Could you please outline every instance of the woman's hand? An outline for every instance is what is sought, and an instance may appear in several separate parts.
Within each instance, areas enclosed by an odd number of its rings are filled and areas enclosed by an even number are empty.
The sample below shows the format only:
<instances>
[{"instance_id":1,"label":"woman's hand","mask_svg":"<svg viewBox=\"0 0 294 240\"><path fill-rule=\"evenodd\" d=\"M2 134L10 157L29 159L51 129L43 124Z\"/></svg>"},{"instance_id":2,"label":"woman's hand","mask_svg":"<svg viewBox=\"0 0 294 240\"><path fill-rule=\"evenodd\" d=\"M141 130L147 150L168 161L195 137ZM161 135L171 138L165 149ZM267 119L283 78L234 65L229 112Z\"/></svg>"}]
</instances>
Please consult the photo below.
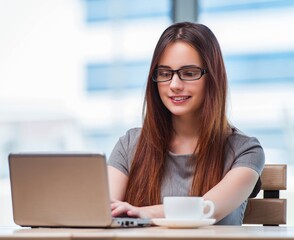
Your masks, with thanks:
<instances>
[{"instance_id":1,"label":"woman's hand","mask_svg":"<svg viewBox=\"0 0 294 240\"><path fill-rule=\"evenodd\" d=\"M126 202L118 201L113 201L111 202L111 206L112 216L114 217L121 216L138 217L143 218L142 214L139 207L135 207L130 204Z\"/></svg>"},{"instance_id":2,"label":"woman's hand","mask_svg":"<svg viewBox=\"0 0 294 240\"><path fill-rule=\"evenodd\" d=\"M158 205L143 207L136 207L126 202L118 201L112 201L111 204L112 217L123 216L133 217L144 218L156 218L163 217L163 209L162 205Z\"/></svg>"}]
</instances>

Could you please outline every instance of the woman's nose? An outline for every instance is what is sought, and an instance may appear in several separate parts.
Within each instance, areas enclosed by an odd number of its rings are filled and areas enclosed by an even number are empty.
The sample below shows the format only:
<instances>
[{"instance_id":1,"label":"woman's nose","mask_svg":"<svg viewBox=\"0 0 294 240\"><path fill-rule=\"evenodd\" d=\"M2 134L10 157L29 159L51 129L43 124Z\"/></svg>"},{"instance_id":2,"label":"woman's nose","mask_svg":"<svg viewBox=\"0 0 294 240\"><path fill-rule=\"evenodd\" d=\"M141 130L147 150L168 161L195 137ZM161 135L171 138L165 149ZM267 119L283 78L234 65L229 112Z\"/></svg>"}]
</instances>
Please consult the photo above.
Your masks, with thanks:
<instances>
[{"instance_id":1,"label":"woman's nose","mask_svg":"<svg viewBox=\"0 0 294 240\"><path fill-rule=\"evenodd\" d=\"M179 78L178 74L175 73L170 81L170 89L174 91L179 91L183 90L184 84L184 82Z\"/></svg>"}]
</instances>

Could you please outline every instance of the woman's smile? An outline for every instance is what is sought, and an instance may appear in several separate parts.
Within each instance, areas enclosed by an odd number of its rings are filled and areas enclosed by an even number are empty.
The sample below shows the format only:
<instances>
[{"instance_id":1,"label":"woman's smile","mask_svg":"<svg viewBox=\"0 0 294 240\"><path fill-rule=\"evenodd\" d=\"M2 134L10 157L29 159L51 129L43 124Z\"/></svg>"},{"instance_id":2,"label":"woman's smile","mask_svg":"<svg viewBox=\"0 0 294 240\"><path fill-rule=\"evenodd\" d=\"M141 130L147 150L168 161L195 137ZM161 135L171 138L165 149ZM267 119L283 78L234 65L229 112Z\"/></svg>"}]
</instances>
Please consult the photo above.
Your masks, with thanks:
<instances>
[{"instance_id":1,"label":"woman's smile","mask_svg":"<svg viewBox=\"0 0 294 240\"><path fill-rule=\"evenodd\" d=\"M190 96L170 96L171 101L176 104L181 104L186 102L192 97Z\"/></svg>"}]
</instances>

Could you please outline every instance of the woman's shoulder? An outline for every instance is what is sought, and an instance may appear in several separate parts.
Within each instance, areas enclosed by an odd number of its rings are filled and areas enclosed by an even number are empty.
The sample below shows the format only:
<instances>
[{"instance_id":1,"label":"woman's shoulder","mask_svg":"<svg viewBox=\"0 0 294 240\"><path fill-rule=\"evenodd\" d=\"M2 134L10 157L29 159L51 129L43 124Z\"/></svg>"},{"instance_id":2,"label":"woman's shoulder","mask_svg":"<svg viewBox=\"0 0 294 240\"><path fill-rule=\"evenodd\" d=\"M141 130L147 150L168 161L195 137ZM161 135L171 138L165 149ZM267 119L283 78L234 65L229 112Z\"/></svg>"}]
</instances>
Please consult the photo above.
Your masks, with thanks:
<instances>
[{"instance_id":1,"label":"woman's shoulder","mask_svg":"<svg viewBox=\"0 0 294 240\"><path fill-rule=\"evenodd\" d=\"M234 162L230 163L234 165L234 167L241 166L247 166L255 170L256 170L260 175L263 168L265 161L265 156L264 151L259 141L256 137L249 136L245 134L239 130L235 130L229 137L229 143L230 149L229 154L231 154L234 156L231 158ZM227 167L230 165L229 163Z\"/></svg>"},{"instance_id":2,"label":"woman's shoulder","mask_svg":"<svg viewBox=\"0 0 294 240\"><path fill-rule=\"evenodd\" d=\"M127 130L126 134L131 136L135 136L135 137L140 135L142 128L138 127L134 127L136 128L131 128Z\"/></svg>"},{"instance_id":3,"label":"woman's shoulder","mask_svg":"<svg viewBox=\"0 0 294 240\"><path fill-rule=\"evenodd\" d=\"M127 130L125 134L121 137L120 136L120 141L122 145L126 147L129 151L135 148L135 146L136 146L141 133L141 128L132 128L128 130Z\"/></svg>"},{"instance_id":4,"label":"woman's shoulder","mask_svg":"<svg viewBox=\"0 0 294 240\"><path fill-rule=\"evenodd\" d=\"M126 175L128 175L130 170L131 162L132 161L134 152L140 135L141 129L139 128L132 128L127 131L124 135L120 137L113 150L112 151L108 160L108 165L115 167Z\"/></svg>"},{"instance_id":5,"label":"woman's shoulder","mask_svg":"<svg viewBox=\"0 0 294 240\"><path fill-rule=\"evenodd\" d=\"M229 141L231 145L234 149L244 146L250 147L254 146L257 147L257 146L261 147L261 145L258 139L255 137L247 135L238 129L234 129L232 133L229 137Z\"/></svg>"},{"instance_id":6,"label":"woman's shoulder","mask_svg":"<svg viewBox=\"0 0 294 240\"><path fill-rule=\"evenodd\" d=\"M141 128L137 127L138 128L131 128L127 130L124 136L121 137L124 138L128 139L128 141L131 141L135 139L138 139L141 133Z\"/></svg>"}]
</instances>

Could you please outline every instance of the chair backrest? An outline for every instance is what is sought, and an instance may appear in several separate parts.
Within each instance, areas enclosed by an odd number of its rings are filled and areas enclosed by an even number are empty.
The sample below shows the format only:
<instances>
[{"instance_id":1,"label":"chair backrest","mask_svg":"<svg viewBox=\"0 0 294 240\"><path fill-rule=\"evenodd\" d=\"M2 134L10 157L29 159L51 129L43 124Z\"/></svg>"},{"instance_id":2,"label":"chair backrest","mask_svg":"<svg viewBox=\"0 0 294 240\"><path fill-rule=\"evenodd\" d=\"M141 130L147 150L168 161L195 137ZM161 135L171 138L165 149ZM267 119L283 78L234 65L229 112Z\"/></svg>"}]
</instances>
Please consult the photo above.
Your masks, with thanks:
<instances>
[{"instance_id":1,"label":"chair backrest","mask_svg":"<svg viewBox=\"0 0 294 240\"><path fill-rule=\"evenodd\" d=\"M259 198L249 199L245 213L243 223L246 224L262 224L266 226L270 226L272 225L276 226L280 224L286 224L287 200L285 199L281 199L279 194L281 190L287 190L287 164L266 164L262 173L261 178L262 183L261 188L263 191L263 198Z\"/></svg>"}]
</instances>

